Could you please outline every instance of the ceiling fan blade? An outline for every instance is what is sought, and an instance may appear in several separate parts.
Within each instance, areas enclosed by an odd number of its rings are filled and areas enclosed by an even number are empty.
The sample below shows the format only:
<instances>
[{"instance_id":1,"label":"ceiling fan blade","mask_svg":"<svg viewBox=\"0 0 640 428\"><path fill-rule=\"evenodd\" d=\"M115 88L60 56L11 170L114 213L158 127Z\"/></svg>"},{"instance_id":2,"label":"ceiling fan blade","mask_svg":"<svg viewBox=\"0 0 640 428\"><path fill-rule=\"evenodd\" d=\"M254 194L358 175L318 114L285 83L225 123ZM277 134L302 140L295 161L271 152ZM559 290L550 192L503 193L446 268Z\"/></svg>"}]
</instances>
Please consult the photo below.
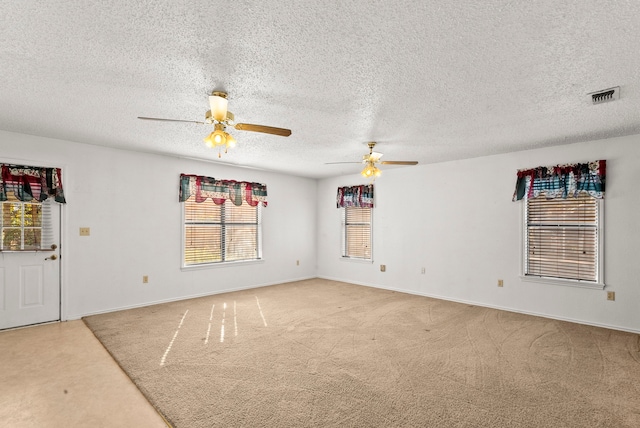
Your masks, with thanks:
<instances>
[{"instance_id":1,"label":"ceiling fan blade","mask_svg":"<svg viewBox=\"0 0 640 428\"><path fill-rule=\"evenodd\" d=\"M325 165L336 164L361 164L361 162L356 162L346 161L344 162L326 162Z\"/></svg>"},{"instance_id":2,"label":"ceiling fan blade","mask_svg":"<svg viewBox=\"0 0 640 428\"><path fill-rule=\"evenodd\" d=\"M170 119L159 118L145 117L138 117L138 119L145 120L161 121L172 122L184 122L189 123L204 124L204 122L188 120Z\"/></svg>"},{"instance_id":3,"label":"ceiling fan blade","mask_svg":"<svg viewBox=\"0 0 640 428\"><path fill-rule=\"evenodd\" d=\"M417 165L418 163L418 161L381 161L380 164L395 165Z\"/></svg>"},{"instance_id":4,"label":"ceiling fan blade","mask_svg":"<svg viewBox=\"0 0 640 428\"><path fill-rule=\"evenodd\" d=\"M246 131L258 132L276 135L283 136L287 136L291 135L291 130L282 128L279 128L261 125L243 123L239 123L234 125L235 128L239 130Z\"/></svg>"}]
</instances>

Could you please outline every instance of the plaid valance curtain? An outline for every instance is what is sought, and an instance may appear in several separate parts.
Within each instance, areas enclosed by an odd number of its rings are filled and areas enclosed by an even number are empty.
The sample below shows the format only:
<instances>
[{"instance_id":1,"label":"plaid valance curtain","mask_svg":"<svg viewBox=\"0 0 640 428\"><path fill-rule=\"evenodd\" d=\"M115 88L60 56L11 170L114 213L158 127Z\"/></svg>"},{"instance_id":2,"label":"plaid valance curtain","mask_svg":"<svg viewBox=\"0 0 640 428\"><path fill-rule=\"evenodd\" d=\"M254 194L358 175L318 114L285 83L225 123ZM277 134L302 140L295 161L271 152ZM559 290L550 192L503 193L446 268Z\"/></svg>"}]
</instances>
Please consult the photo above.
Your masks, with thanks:
<instances>
[{"instance_id":1,"label":"plaid valance curtain","mask_svg":"<svg viewBox=\"0 0 640 428\"><path fill-rule=\"evenodd\" d=\"M62 203L66 203L62 186L61 171L59 168L49 168L4 164L0 164L1 168L0 197L0 201L8 201L8 192L12 192L17 199L24 202L28 202L34 200L41 202L46 200L49 196L53 196L56 202Z\"/></svg>"},{"instance_id":2,"label":"plaid valance curtain","mask_svg":"<svg viewBox=\"0 0 640 428\"><path fill-rule=\"evenodd\" d=\"M220 205L224 204L226 200L230 200L234 205L239 206L244 202L251 206L257 206L260 202L265 208L267 205L267 187L265 184L248 182L240 182L232 180L218 180L211 177L183 174L180 177L179 201L183 202L193 195L198 203L203 202L207 199L212 199L215 204Z\"/></svg>"},{"instance_id":3,"label":"plaid valance curtain","mask_svg":"<svg viewBox=\"0 0 640 428\"><path fill-rule=\"evenodd\" d=\"M364 185L341 187L337 188L337 208L350 207L374 208L374 187L372 183L368 185Z\"/></svg>"},{"instance_id":4,"label":"plaid valance curtain","mask_svg":"<svg viewBox=\"0 0 640 428\"><path fill-rule=\"evenodd\" d=\"M525 169L517 171L517 180L512 201L533 198L543 194L547 199L575 197L581 193L585 193L599 199L604 199L606 175L606 160L597 160L592 162L550 166L543 166L531 169Z\"/></svg>"}]
</instances>

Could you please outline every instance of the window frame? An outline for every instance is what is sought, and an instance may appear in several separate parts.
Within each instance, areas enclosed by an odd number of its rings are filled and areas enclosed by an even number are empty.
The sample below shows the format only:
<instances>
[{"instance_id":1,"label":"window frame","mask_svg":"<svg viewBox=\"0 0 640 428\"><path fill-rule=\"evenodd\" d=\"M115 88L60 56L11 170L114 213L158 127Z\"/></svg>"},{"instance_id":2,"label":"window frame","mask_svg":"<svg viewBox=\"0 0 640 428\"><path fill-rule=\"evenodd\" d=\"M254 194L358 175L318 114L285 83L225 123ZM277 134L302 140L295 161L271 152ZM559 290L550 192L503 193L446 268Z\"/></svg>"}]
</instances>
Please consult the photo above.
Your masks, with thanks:
<instances>
[{"instance_id":1,"label":"window frame","mask_svg":"<svg viewBox=\"0 0 640 428\"><path fill-rule=\"evenodd\" d=\"M181 207L181 260L180 264L182 270L191 270L215 268L234 266L248 264L264 263L263 252L263 232L262 227L263 221L263 208L261 203L254 207L257 211L257 233L256 239L257 241L257 258L237 260L231 260L215 262L209 262L193 264L186 264L185 260L186 246L186 230L188 225L186 221L186 205L189 200L180 203ZM224 228L226 223L221 223L221 246L224 242ZM210 199L202 203L214 203ZM224 205L226 205L231 202L227 200ZM220 218L225 218L223 213ZM246 224L255 224L253 223L243 223ZM239 223L231 223L236 225ZM224 249L221 251L224 253Z\"/></svg>"},{"instance_id":2,"label":"window frame","mask_svg":"<svg viewBox=\"0 0 640 428\"><path fill-rule=\"evenodd\" d=\"M596 277L596 281L591 281L554 277L530 275L526 273L527 267L527 260L528 248L527 244L528 238L528 208L527 199L523 199L523 203L521 209L521 232L520 237L521 241L520 246L521 253L520 262L520 277L522 281L529 282L561 285L582 288L603 290L606 286L604 279L604 205L604 200L596 198L596 214L597 222L596 229L597 261L595 267L597 271Z\"/></svg>"},{"instance_id":3,"label":"window frame","mask_svg":"<svg viewBox=\"0 0 640 428\"><path fill-rule=\"evenodd\" d=\"M42 250L47 233L48 226L45 215L47 215L47 207L42 201L38 201L34 199L30 201L21 201L11 194L6 201L0 201L1 206L0 213L0 244L0 251L5 252L21 252L38 251ZM4 225L4 208L5 204L10 205L17 204L20 208L20 225ZM4 248L4 233L5 229L20 230L20 248ZM37 226L27 226L25 223L25 212L27 206L39 207L39 212L38 219L41 225ZM39 231L37 246L25 248L25 233L30 230Z\"/></svg>"},{"instance_id":4,"label":"window frame","mask_svg":"<svg viewBox=\"0 0 640 428\"><path fill-rule=\"evenodd\" d=\"M341 229L341 255L340 259L343 260L366 263L373 263L373 255L374 257L373 248L373 216L374 212L372 207L340 207ZM370 254L370 258L358 257L347 255L347 225L352 223L347 223L347 210L348 208L366 209L370 211L369 222L368 221L369 229Z\"/></svg>"}]
</instances>

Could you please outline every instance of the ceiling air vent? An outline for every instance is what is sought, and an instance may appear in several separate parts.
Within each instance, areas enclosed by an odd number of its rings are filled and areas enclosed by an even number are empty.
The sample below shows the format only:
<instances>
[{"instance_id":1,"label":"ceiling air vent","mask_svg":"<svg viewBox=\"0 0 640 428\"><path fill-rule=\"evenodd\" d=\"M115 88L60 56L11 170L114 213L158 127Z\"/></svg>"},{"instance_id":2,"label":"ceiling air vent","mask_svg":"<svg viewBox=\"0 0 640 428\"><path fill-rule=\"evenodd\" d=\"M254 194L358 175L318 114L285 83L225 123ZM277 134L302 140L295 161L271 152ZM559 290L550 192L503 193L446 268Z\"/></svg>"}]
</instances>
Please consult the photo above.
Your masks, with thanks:
<instances>
[{"instance_id":1,"label":"ceiling air vent","mask_svg":"<svg viewBox=\"0 0 640 428\"><path fill-rule=\"evenodd\" d=\"M620 90L619 86L607 89L588 94L590 96L591 102L594 105L616 100L619 99L619 94Z\"/></svg>"}]
</instances>

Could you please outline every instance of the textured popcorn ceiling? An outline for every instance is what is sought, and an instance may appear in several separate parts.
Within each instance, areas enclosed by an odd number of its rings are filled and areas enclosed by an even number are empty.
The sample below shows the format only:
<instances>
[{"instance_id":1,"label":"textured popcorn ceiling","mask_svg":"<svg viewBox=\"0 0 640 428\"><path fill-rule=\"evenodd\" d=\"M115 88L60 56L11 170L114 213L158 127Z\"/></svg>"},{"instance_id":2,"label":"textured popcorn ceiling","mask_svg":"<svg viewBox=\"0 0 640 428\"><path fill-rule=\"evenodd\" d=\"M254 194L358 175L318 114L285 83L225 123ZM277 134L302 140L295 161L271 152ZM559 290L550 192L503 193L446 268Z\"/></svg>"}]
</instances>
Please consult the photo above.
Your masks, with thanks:
<instances>
[{"instance_id":1,"label":"textured popcorn ceiling","mask_svg":"<svg viewBox=\"0 0 640 428\"><path fill-rule=\"evenodd\" d=\"M375 150L385 154L383 160L417 160L422 164L639 133L640 4L637 0L525 1L490 0L412 1L189 1L51 0L47 2L0 0L0 129L79 142L204 159L311 177L321 177L360 172L359 164L324 165L336 161L359 161L372 140L380 143ZM202 120L208 107L207 95L214 89L229 91L229 108L239 121L293 129L291 138L232 130L239 145L221 158L201 141L213 129L203 125L141 121L136 116ZM620 101L590 106L587 93L620 85Z\"/></svg>"}]
</instances>

